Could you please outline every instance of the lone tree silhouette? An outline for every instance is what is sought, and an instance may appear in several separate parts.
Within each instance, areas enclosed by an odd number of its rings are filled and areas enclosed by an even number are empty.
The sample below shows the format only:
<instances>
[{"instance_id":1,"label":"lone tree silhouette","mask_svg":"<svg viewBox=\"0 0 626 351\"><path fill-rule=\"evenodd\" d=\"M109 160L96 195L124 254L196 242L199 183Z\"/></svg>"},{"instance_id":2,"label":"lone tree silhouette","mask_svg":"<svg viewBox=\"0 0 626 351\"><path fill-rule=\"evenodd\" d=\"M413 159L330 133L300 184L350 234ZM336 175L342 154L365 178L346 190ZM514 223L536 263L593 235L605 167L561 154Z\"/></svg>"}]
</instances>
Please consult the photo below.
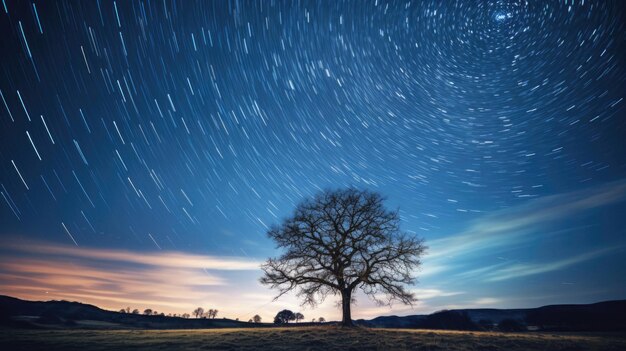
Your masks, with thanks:
<instances>
[{"instance_id":1,"label":"lone tree silhouette","mask_svg":"<svg viewBox=\"0 0 626 351\"><path fill-rule=\"evenodd\" d=\"M296 315L290 310L285 309L277 313L277 314L274 319L274 323L277 324L286 324L296 319Z\"/></svg>"},{"instance_id":2,"label":"lone tree silhouette","mask_svg":"<svg viewBox=\"0 0 626 351\"><path fill-rule=\"evenodd\" d=\"M342 315L342 326L352 326L351 308L354 290L358 288L380 304L390 304L395 300L410 305L417 299L405 286L416 283L414 273L421 264L420 259L426 248L422 240L401 231L399 225L400 219L397 211L387 210L383 204L384 198L378 193L350 188L341 190L328 190L300 203L292 216L284 220L280 226L274 226L268 231L268 235L284 253L279 258L271 258L261 267L265 273L260 282L280 291L275 299L293 290L303 299L303 305L315 306L329 295L341 295Z\"/></svg>"},{"instance_id":3,"label":"lone tree silhouette","mask_svg":"<svg viewBox=\"0 0 626 351\"><path fill-rule=\"evenodd\" d=\"M206 314L207 318L211 318L214 319L219 311L216 309L209 309Z\"/></svg>"},{"instance_id":4,"label":"lone tree silhouette","mask_svg":"<svg viewBox=\"0 0 626 351\"><path fill-rule=\"evenodd\" d=\"M253 316L252 320L253 320L254 323L261 323L262 318L257 314L258 315Z\"/></svg>"},{"instance_id":5,"label":"lone tree silhouette","mask_svg":"<svg viewBox=\"0 0 626 351\"><path fill-rule=\"evenodd\" d=\"M202 307L198 307L192 312L195 317L198 318L202 317L204 314L204 309Z\"/></svg>"}]
</instances>

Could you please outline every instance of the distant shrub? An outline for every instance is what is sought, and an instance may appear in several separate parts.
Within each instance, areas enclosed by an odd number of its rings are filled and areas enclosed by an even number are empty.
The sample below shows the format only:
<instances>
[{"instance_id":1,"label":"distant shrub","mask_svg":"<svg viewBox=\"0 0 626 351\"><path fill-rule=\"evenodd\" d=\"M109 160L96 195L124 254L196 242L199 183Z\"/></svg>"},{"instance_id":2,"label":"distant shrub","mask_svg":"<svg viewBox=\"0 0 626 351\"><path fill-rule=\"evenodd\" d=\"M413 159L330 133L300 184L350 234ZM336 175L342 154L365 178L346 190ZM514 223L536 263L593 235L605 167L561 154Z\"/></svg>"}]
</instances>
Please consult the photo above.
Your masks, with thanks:
<instances>
[{"instance_id":1,"label":"distant shrub","mask_svg":"<svg viewBox=\"0 0 626 351\"><path fill-rule=\"evenodd\" d=\"M274 323L277 324L289 323L289 321L292 321L296 319L296 315L291 311L286 309L277 313L277 314L274 319Z\"/></svg>"},{"instance_id":2,"label":"distant shrub","mask_svg":"<svg viewBox=\"0 0 626 351\"><path fill-rule=\"evenodd\" d=\"M494 323L492 320L486 319L482 319L477 322L477 323L479 327L483 330L489 331L494 329Z\"/></svg>"},{"instance_id":3,"label":"distant shrub","mask_svg":"<svg viewBox=\"0 0 626 351\"><path fill-rule=\"evenodd\" d=\"M499 322L498 325L498 330L505 332L518 332L525 331L527 330L526 325L519 321L514 319L505 319Z\"/></svg>"},{"instance_id":4,"label":"distant shrub","mask_svg":"<svg viewBox=\"0 0 626 351\"><path fill-rule=\"evenodd\" d=\"M480 330L479 326L474 323L466 312L450 311L440 311L427 316L425 321L423 327L428 328L435 329L458 330Z\"/></svg>"},{"instance_id":5,"label":"distant shrub","mask_svg":"<svg viewBox=\"0 0 626 351\"><path fill-rule=\"evenodd\" d=\"M59 324L63 322L58 316L51 312L43 312L37 320L38 323L47 324Z\"/></svg>"},{"instance_id":6,"label":"distant shrub","mask_svg":"<svg viewBox=\"0 0 626 351\"><path fill-rule=\"evenodd\" d=\"M560 331L626 331L626 300L605 302L588 305L566 305L546 306L533 310L527 314L526 321L527 325L537 327L541 330Z\"/></svg>"}]
</instances>

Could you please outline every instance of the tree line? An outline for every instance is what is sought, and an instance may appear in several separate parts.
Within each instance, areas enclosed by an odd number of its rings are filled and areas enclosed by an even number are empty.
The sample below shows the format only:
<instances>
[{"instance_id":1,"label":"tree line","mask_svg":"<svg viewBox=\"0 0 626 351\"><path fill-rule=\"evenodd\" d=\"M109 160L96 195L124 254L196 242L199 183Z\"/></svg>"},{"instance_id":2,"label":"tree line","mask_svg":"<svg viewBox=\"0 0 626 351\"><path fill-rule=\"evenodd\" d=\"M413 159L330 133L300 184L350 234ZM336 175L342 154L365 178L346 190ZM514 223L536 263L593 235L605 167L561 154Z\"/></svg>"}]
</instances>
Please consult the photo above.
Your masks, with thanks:
<instances>
[{"instance_id":1,"label":"tree line","mask_svg":"<svg viewBox=\"0 0 626 351\"><path fill-rule=\"evenodd\" d=\"M293 312L287 309L278 312L274 319L273 324L286 324L291 321L295 321L297 323L304 320L305 318L303 314L299 312ZM313 323L317 322L319 323L323 323L326 321L324 317L320 317L316 320L314 317L312 320Z\"/></svg>"},{"instance_id":2,"label":"tree line","mask_svg":"<svg viewBox=\"0 0 626 351\"><path fill-rule=\"evenodd\" d=\"M219 311L216 309L208 309L206 312L202 307L198 307L191 313L197 318L205 318L212 319L216 318L217 315Z\"/></svg>"},{"instance_id":3,"label":"tree line","mask_svg":"<svg viewBox=\"0 0 626 351\"><path fill-rule=\"evenodd\" d=\"M129 307L119 309L119 313L129 314L133 314L137 315L142 314L148 316L162 316L184 318L186 319L194 316L197 318L204 318L215 319L219 311L216 309L208 309L205 313L205 310L201 307L196 308L191 314L187 313L175 314L177 313L170 313L166 314L162 312L160 313L156 310L148 308L143 311L143 313L138 309L132 309Z\"/></svg>"},{"instance_id":4,"label":"tree line","mask_svg":"<svg viewBox=\"0 0 626 351\"><path fill-rule=\"evenodd\" d=\"M185 318L193 317L197 318L214 319L220 310L214 309L209 309L205 311L205 309L201 307L194 309L191 314L187 313L175 314L170 313L166 315L150 308L145 309L142 314L138 309L132 309L128 307L119 310L119 313L132 314L138 315L141 314L149 316L161 316ZM299 312L293 312L287 309L278 312L274 319L274 324L286 324L292 321L299 322L304 320L304 315ZM257 314L248 320L249 323L262 323L262 317ZM316 319L314 317L311 322L323 323L326 322L325 317L320 317Z\"/></svg>"}]
</instances>

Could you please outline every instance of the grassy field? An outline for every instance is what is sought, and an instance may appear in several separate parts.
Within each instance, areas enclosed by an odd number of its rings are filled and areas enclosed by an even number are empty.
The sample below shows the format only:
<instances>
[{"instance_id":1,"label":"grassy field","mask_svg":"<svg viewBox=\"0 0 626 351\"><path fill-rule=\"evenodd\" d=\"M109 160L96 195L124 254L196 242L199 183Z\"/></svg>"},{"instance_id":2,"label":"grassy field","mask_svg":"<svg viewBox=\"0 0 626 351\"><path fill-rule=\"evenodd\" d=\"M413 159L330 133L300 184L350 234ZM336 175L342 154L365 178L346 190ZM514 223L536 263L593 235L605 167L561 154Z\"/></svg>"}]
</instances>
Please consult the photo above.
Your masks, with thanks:
<instances>
[{"instance_id":1,"label":"grassy field","mask_svg":"<svg viewBox=\"0 0 626 351\"><path fill-rule=\"evenodd\" d=\"M509 350L549 350L553 351L596 350L626 350L626 335L614 334L586 334L542 333L506 334L491 332L470 332L419 330L375 329L360 328L354 329L344 329L332 326L323 327L304 327L249 329L160 330L0 330L0 350L166 350L368 350Z\"/></svg>"}]
</instances>

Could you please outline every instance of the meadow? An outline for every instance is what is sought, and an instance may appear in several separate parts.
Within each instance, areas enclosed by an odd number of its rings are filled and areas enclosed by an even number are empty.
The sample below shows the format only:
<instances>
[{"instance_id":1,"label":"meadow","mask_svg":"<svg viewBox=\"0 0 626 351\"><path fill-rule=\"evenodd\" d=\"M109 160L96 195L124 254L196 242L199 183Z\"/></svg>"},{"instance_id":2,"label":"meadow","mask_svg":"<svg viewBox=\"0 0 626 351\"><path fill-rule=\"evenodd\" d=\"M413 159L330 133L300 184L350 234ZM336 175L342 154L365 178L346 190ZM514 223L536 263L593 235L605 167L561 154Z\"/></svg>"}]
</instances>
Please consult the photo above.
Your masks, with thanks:
<instances>
[{"instance_id":1,"label":"meadow","mask_svg":"<svg viewBox=\"0 0 626 351\"><path fill-rule=\"evenodd\" d=\"M0 350L7 350L162 350L368 350L455 350L460 351L479 350L483 351L496 350L520 351L537 350L565 351L586 350L626 350L626 335L617 333L513 333L391 329L354 328L348 329L332 326L312 327L259 328L172 330L16 330L5 329L0 330Z\"/></svg>"}]
</instances>

